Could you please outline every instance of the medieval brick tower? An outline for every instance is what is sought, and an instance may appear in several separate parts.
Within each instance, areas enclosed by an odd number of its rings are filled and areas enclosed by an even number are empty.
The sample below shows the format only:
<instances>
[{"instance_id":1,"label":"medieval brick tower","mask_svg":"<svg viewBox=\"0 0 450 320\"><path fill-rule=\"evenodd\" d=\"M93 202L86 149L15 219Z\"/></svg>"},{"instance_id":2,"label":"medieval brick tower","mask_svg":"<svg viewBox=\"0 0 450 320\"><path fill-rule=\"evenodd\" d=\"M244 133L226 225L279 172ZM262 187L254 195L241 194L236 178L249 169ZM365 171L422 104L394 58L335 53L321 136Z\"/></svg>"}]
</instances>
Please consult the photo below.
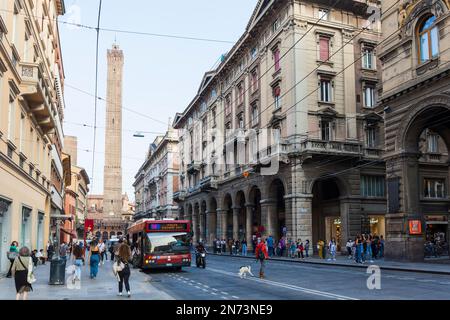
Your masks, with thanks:
<instances>
[{"instance_id":1,"label":"medieval brick tower","mask_svg":"<svg viewBox=\"0 0 450 320\"><path fill-rule=\"evenodd\" d=\"M104 193L103 210L104 216L109 216L120 217L122 209L122 169L121 165L122 147L122 85L124 56L118 45L114 44L107 52L107 92L106 115L105 146L104 186Z\"/></svg>"}]
</instances>

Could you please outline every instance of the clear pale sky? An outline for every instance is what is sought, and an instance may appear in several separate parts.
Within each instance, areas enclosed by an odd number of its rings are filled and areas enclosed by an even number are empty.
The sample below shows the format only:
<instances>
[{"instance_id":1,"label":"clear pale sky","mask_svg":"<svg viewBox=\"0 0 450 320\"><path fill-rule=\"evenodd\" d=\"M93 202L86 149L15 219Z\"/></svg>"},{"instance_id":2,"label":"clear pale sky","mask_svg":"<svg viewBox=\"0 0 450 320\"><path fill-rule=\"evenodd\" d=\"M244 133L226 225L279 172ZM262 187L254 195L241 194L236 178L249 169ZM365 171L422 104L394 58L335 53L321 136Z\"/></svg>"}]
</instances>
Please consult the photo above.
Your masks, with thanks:
<instances>
[{"instance_id":1,"label":"clear pale sky","mask_svg":"<svg viewBox=\"0 0 450 320\"><path fill-rule=\"evenodd\" d=\"M122 151L123 191L134 201L133 177L143 162L149 145L155 138L155 134L145 134L144 138L133 137L134 131L143 131L166 132L170 116L172 120L176 112L182 112L197 92L204 72L209 71L222 54L231 49L232 44L155 37L151 36L133 35L103 31L100 33L99 52L99 71L98 96L106 99L106 51L116 40L125 55L123 95L123 107L134 110L160 120L166 124L153 121L123 109L123 142ZM101 27L106 28L139 31L143 32L235 41L241 36L258 0L201 0L189 1L183 0L165 1L143 0L103 0L102 6ZM92 166L93 128L71 123L85 124L91 126L94 122L94 97L77 91L73 87L95 94L95 49L96 35L95 31L59 23L66 81L65 94L66 109L65 113L64 134L78 136L78 165L85 168L91 180L90 194L103 194L105 102L99 100L97 110L97 135L94 176L91 176ZM60 21L68 21L96 27L99 0L65 0L67 15L60 17Z\"/></svg>"}]
</instances>

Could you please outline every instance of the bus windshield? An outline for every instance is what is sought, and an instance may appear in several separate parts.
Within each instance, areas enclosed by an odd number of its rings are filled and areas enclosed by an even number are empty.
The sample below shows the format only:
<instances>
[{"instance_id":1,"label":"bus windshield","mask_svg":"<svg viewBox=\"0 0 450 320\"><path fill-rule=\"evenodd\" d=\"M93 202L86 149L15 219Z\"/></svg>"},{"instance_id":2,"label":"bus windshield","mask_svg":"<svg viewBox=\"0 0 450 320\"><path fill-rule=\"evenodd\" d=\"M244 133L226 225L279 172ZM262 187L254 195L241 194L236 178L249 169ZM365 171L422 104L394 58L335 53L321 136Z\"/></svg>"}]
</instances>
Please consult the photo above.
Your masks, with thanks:
<instances>
[{"instance_id":1,"label":"bus windshield","mask_svg":"<svg viewBox=\"0 0 450 320\"><path fill-rule=\"evenodd\" d=\"M147 250L147 254L174 254L189 253L190 249L188 235L187 233L148 233L147 236L148 241Z\"/></svg>"}]
</instances>

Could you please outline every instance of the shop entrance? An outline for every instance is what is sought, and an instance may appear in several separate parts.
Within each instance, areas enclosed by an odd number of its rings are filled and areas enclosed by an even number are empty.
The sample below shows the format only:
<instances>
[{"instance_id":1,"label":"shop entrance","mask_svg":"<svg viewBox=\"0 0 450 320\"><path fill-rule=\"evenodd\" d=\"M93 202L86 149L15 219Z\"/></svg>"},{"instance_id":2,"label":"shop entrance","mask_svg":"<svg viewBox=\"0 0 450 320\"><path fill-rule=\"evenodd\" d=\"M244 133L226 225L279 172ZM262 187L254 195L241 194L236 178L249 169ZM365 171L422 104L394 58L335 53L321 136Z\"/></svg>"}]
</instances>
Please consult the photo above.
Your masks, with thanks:
<instances>
[{"instance_id":1,"label":"shop entrance","mask_svg":"<svg viewBox=\"0 0 450 320\"><path fill-rule=\"evenodd\" d=\"M448 222L446 216L425 216L426 225L425 234L425 256L449 256L448 233Z\"/></svg>"},{"instance_id":2,"label":"shop entrance","mask_svg":"<svg viewBox=\"0 0 450 320\"><path fill-rule=\"evenodd\" d=\"M340 248L341 238L341 219L338 217L326 217L325 219L326 235L327 243L326 241L327 245L331 239L335 239L336 241L337 246L337 250L340 251L341 247Z\"/></svg>"}]
</instances>

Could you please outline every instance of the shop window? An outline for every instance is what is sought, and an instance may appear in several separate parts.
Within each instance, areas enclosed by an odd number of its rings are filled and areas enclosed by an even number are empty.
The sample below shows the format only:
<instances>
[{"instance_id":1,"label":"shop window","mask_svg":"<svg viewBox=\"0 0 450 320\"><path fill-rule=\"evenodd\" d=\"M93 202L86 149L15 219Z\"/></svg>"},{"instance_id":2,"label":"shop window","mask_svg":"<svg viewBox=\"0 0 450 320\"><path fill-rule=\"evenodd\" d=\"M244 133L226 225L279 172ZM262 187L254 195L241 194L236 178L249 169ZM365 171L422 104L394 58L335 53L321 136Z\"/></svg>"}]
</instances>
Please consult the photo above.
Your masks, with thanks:
<instances>
[{"instance_id":1,"label":"shop window","mask_svg":"<svg viewBox=\"0 0 450 320\"><path fill-rule=\"evenodd\" d=\"M362 175L361 178L361 182L360 187L361 195L367 197L384 197L385 195L385 178L382 176L378 176Z\"/></svg>"},{"instance_id":2,"label":"shop window","mask_svg":"<svg viewBox=\"0 0 450 320\"><path fill-rule=\"evenodd\" d=\"M433 58L436 58L439 54L439 32L438 28L435 23L436 21L436 16L430 16L424 20L420 25L417 31L417 38L418 50L419 62L422 63L428 61Z\"/></svg>"},{"instance_id":3,"label":"shop window","mask_svg":"<svg viewBox=\"0 0 450 320\"><path fill-rule=\"evenodd\" d=\"M423 194L425 198L434 198L436 199L445 198L445 179L426 178L425 180L424 178L424 192Z\"/></svg>"}]
</instances>

